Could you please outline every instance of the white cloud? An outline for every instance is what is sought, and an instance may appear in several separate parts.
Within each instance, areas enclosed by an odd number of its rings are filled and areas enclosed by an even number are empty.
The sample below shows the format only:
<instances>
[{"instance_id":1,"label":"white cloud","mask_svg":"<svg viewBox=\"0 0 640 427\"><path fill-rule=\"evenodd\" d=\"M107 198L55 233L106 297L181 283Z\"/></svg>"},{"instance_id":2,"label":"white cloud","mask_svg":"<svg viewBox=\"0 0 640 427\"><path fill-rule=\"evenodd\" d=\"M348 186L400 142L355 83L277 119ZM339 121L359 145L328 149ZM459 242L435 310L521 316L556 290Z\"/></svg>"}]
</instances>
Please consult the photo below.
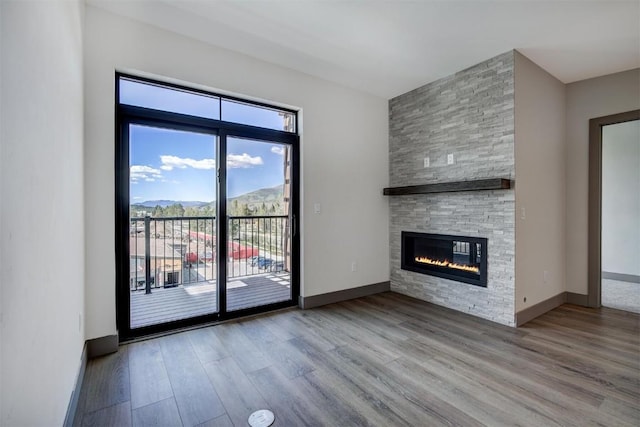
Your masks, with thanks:
<instances>
[{"instance_id":1,"label":"white cloud","mask_svg":"<svg viewBox=\"0 0 640 427\"><path fill-rule=\"evenodd\" d=\"M271 152L276 154L279 155L284 155L285 150L283 146L274 146L271 148Z\"/></svg>"},{"instance_id":2,"label":"white cloud","mask_svg":"<svg viewBox=\"0 0 640 427\"><path fill-rule=\"evenodd\" d=\"M161 169L168 171L170 171L175 168L184 169L188 167L196 169L215 169L215 159L211 159L205 158L206 159L197 160L189 158L183 158L175 156L169 155L162 155L160 157L162 164Z\"/></svg>"},{"instance_id":3,"label":"white cloud","mask_svg":"<svg viewBox=\"0 0 640 427\"><path fill-rule=\"evenodd\" d=\"M263 161L260 156L254 157L251 156L246 153L241 154L229 154L227 157L227 168L248 168L259 165L263 165Z\"/></svg>"},{"instance_id":4,"label":"white cloud","mask_svg":"<svg viewBox=\"0 0 640 427\"><path fill-rule=\"evenodd\" d=\"M140 180L151 181L162 178L162 172L158 169L153 168L149 166L143 165L132 165L130 168L130 178L132 182Z\"/></svg>"}]
</instances>

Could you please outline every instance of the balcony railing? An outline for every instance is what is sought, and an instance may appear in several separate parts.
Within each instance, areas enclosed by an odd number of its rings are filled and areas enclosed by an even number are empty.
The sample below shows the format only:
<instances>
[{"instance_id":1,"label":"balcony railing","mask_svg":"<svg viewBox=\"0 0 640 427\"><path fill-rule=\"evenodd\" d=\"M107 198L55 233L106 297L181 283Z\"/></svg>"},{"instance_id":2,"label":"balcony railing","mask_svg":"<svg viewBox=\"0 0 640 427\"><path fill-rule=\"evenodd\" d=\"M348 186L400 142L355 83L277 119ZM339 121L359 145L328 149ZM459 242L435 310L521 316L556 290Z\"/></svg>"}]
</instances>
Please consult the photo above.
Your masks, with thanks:
<instances>
[{"instance_id":1,"label":"balcony railing","mask_svg":"<svg viewBox=\"0 0 640 427\"><path fill-rule=\"evenodd\" d=\"M171 217L153 218L148 216L130 219L130 291L144 291L149 294L152 289L215 281L217 277L216 217ZM290 222L288 216L242 216L240 217L228 217L227 278L242 277L289 270L288 247Z\"/></svg>"}]
</instances>

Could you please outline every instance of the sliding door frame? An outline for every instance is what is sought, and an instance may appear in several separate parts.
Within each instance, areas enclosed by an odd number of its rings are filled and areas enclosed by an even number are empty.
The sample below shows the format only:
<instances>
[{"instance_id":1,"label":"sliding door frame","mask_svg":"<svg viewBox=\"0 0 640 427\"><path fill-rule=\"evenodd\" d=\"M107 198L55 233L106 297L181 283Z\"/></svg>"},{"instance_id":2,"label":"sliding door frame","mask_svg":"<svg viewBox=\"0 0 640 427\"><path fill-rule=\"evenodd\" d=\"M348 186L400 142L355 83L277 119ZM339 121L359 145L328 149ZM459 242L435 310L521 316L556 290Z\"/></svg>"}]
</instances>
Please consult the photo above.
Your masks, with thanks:
<instances>
[{"instance_id":1,"label":"sliding door frame","mask_svg":"<svg viewBox=\"0 0 640 427\"><path fill-rule=\"evenodd\" d=\"M116 322L121 342L136 338L178 329L240 317L297 305L300 292L300 237L298 220L300 205L300 151L298 134L246 125L128 105L118 104L118 82L120 77L129 77L142 81L146 79L116 73L115 175L115 234L116 284ZM129 253L130 201L129 128L131 124L208 134L217 137L216 151L217 187L216 207L217 285L218 311L215 313L132 329L130 323ZM284 144L291 146L291 273L291 300L227 312L226 301L227 267L227 233L226 152L228 136ZM165 86L181 88L175 85ZM265 104L254 103L261 106Z\"/></svg>"}]
</instances>

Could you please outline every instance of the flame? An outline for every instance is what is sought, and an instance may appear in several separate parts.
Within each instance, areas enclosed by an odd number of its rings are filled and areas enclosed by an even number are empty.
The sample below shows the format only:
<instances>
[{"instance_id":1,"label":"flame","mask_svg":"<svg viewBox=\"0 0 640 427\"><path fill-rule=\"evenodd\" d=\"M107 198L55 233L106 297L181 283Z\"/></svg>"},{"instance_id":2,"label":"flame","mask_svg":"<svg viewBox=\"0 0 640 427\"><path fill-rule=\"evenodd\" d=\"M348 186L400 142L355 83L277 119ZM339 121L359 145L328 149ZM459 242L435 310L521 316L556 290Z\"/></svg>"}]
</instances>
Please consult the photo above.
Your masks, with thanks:
<instances>
[{"instance_id":1,"label":"flame","mask_svg":"<svg viewBox=\"0 0 640 427\"><path fill-rule=\"evenodd\" d=\"M479 269L478 267L466 265L462 264L452 263L446 260L442 261L438 260L434 260L426 257L415 257L415 261L419 263L451 268L475 273L479 275Z\"/></svg>"}]
</instances>

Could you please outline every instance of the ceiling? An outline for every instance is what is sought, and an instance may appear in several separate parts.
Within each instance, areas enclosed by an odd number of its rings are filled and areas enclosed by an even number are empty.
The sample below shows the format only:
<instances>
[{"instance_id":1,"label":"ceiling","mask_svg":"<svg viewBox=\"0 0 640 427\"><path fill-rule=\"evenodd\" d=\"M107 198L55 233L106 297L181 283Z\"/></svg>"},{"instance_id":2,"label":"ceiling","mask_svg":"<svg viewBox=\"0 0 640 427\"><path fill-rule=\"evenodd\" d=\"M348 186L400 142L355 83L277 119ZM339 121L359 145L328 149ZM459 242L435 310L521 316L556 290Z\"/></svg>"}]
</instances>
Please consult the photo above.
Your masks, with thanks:
<instances>
[{"instance_id":1,"label":"ceiling","mask_svg":"<svg viewBox=\"0 0 640 427\"><path fill-rule=\"evenodd\" d=\"M476 1L326 0L260 0L230 1L180 0L128 1L86 0L91 5L218 46L386 98L391 98L512 49L517 49L564 83L570 82L640 67L640 1L536 1L530 0Z\"/></svg>"}]
</instances>

